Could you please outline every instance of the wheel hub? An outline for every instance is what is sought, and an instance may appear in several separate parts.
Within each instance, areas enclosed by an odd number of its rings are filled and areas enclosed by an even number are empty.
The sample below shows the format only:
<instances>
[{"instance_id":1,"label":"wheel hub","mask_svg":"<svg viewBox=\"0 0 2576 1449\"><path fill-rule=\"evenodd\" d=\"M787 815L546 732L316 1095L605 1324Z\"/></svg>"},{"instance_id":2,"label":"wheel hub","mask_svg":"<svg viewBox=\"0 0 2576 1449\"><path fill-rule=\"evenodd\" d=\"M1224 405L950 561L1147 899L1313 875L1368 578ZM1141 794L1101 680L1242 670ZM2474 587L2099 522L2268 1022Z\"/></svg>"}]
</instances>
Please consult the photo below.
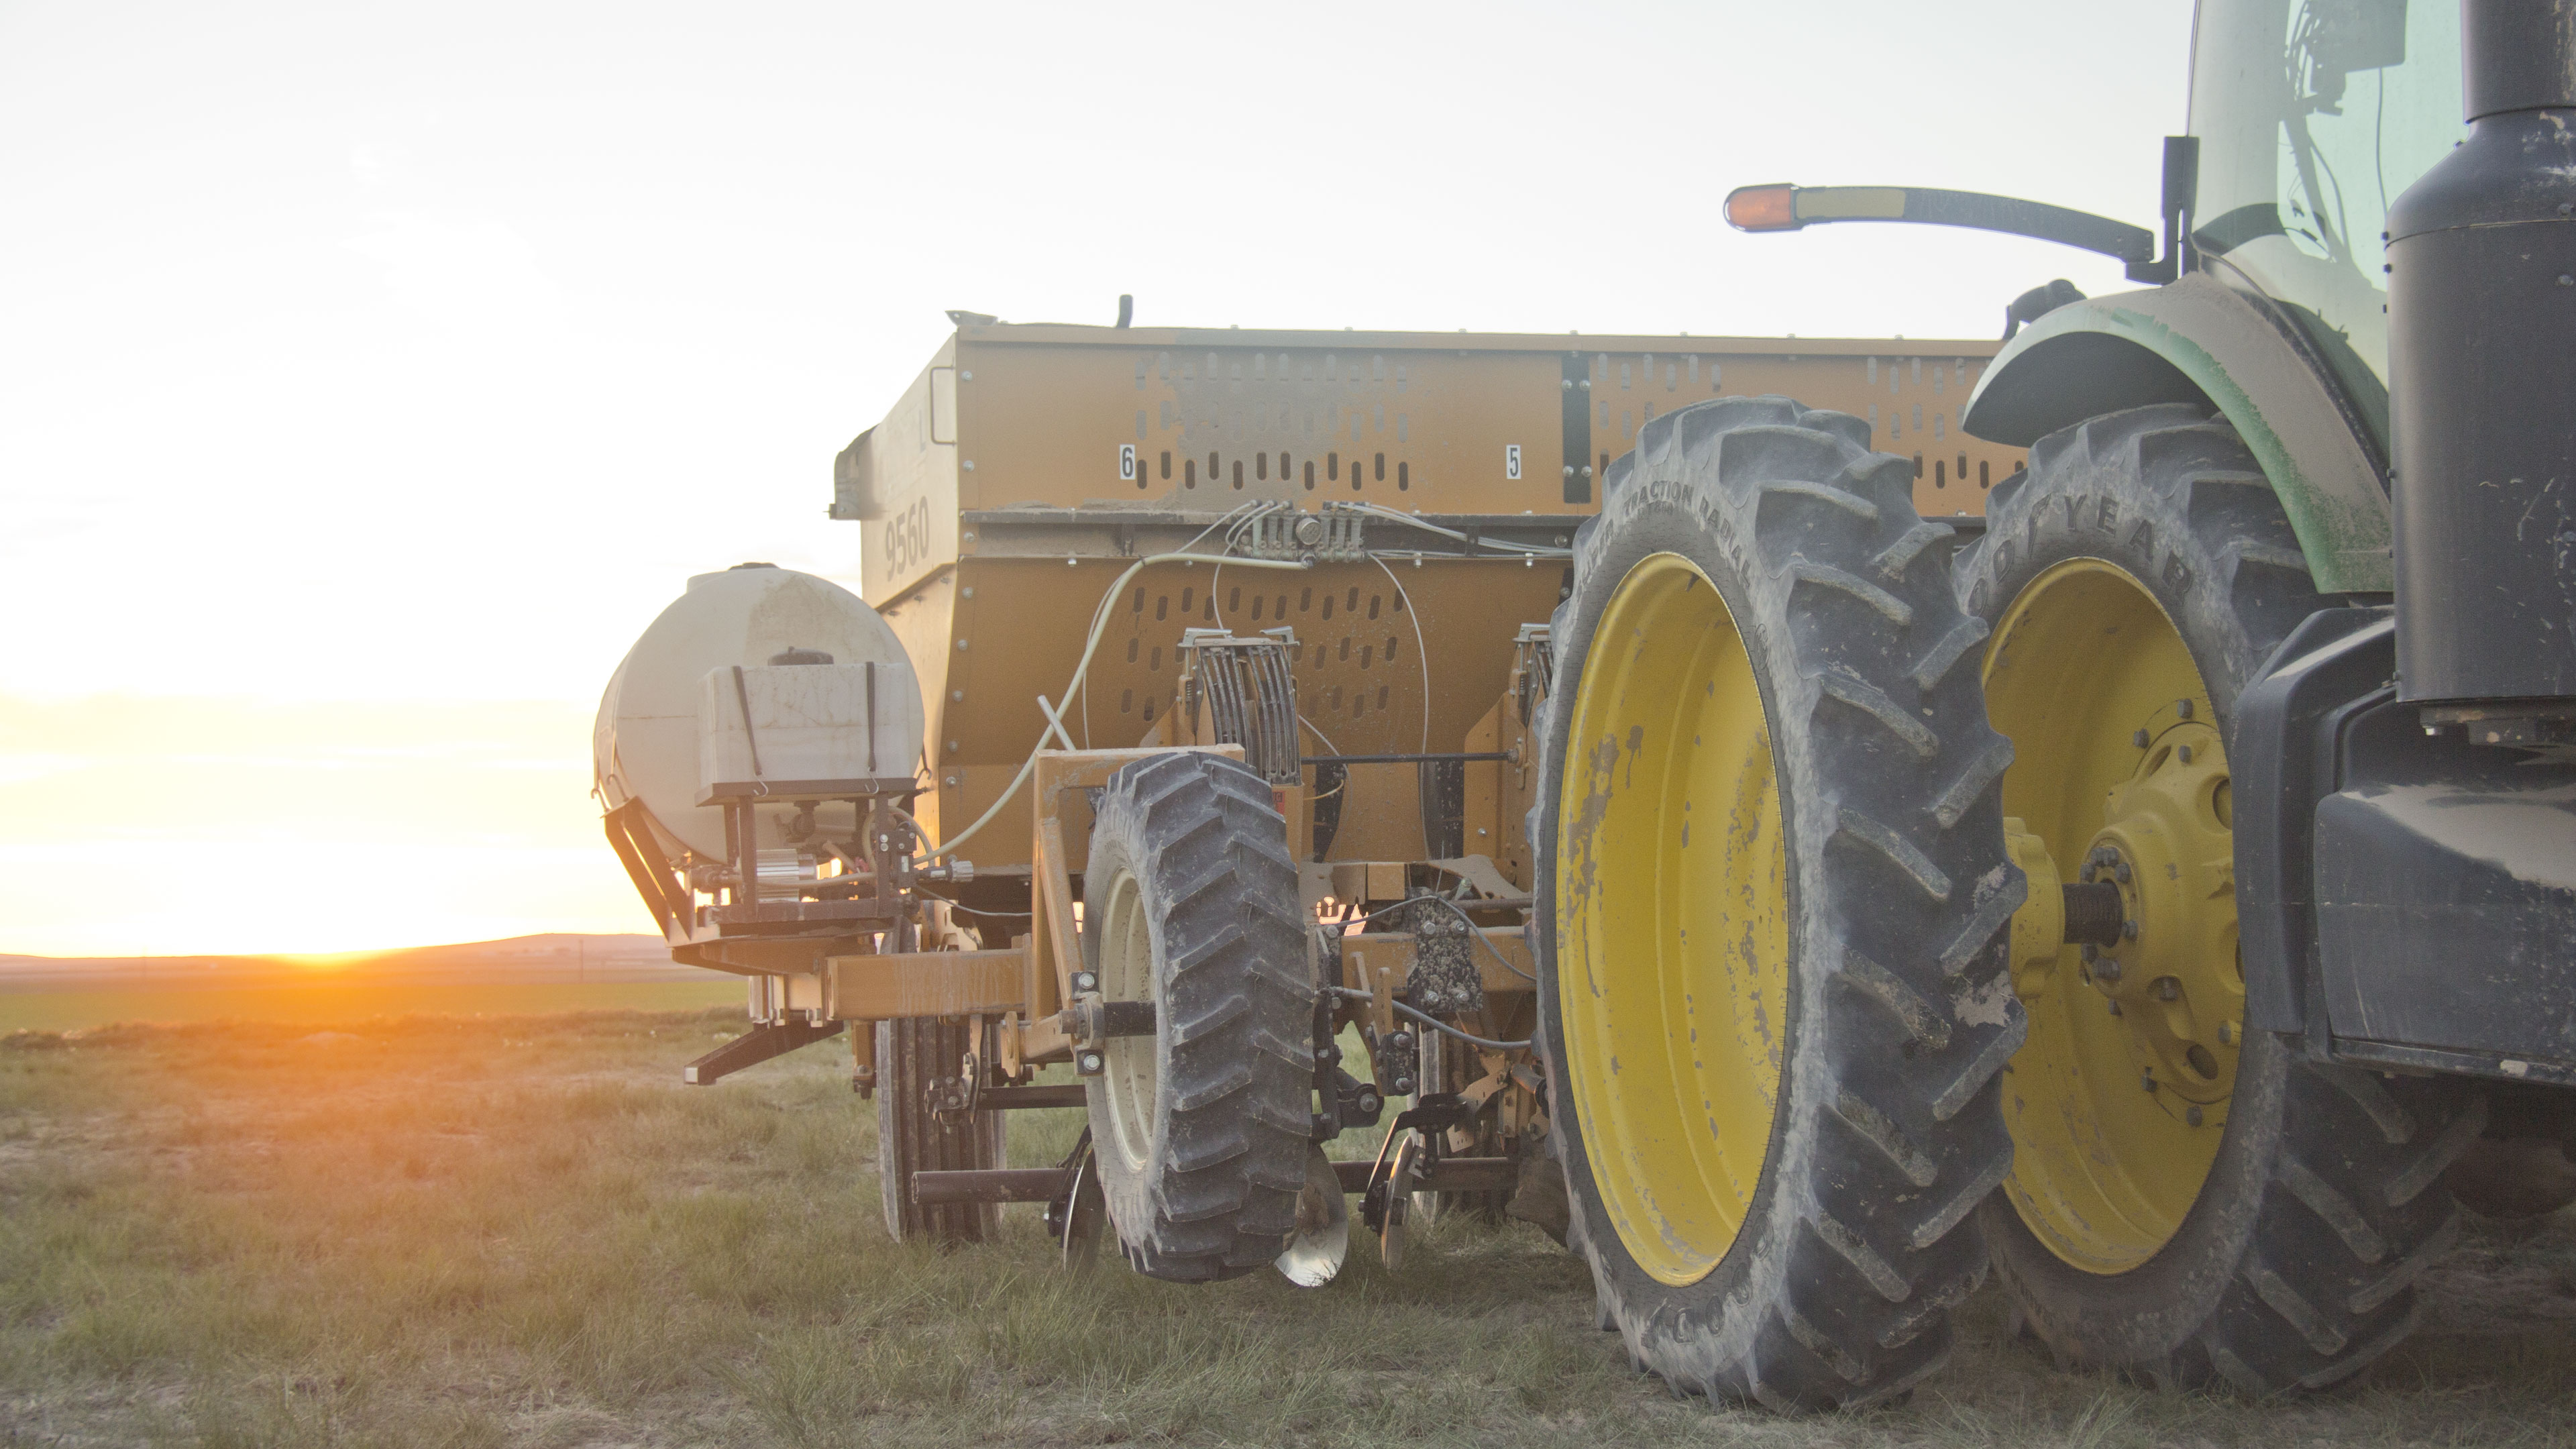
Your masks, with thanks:
<instances>
[{"instance_id":1,"label":"wheel hub","mask_svg":"<svg viewBox=\"0 0 2576 1449\"><path fill-rule=\"evenodd\" d=\"M2083 884L2111 884L2120 894L2123 939L2112 947L2086 947L2079 977L2107 1000L2122 1023L2142 1087L2170 1114L2193 1128L2221 1126L2241 1040L2244 987L2238 963L2232 844L2225 814L2229 775L2218 731L2197 719L2179 718L2152 734L2132 779L2111 794L2105 826L2092 837L2077 878Z\"/></svg>"},{"instance_id":2,"label":"wheel hub","mask_svg":"<svg viewBox=\"0 0 2576 1449\"><path fill-rule=\"evenodd\" d=\"M2013 923L2012 984L2029 1011L2030 1035L2008 1070L2005 1110L2017 1157L2004 1191L2026 1225L2062 1260L2089 1273L2119 1274L2155 1255L2181 1226L2215 1161L2237 1072L2244 994L2239 962L2225 746L2191 650L2149 590L2113 563L2087 558L2057 564L2024 587L1997 626L1984 671L1990 720L2016 750L2004 787L2008 840L2032 893Z\"/></svg>"}]
</instances>

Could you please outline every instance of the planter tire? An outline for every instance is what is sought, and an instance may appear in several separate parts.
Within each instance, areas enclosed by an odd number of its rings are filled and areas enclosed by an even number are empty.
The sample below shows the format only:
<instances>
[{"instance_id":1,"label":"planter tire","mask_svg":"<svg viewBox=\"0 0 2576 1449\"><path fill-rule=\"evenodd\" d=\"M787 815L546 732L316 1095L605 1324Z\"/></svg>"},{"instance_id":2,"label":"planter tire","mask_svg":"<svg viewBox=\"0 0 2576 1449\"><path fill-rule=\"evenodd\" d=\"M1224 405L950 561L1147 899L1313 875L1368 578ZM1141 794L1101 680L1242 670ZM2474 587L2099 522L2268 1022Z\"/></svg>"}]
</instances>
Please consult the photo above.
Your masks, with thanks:
<instances>
[{"instance_id":1,"label":"planter tire","mask_svg":"<svg viewBox=\"0 0 2576 1449\"><path fill-rule=\"evenodd\" d=\"M1196 1282L1236 1277L1271 1265L1293 1228L1310 1146L1314 984L1293 859L1267 784L1241 763L1207 752L1172 752L1127 765L1111 776L1098 805L1085 874L1085 952L1108 1002L1153 1002L1156 1033L1107 1041L1104 1071L1085 1080L1094 1147L1108 1213L1128 1262L1151 1278Z\"/></svg>"}]
</instances>

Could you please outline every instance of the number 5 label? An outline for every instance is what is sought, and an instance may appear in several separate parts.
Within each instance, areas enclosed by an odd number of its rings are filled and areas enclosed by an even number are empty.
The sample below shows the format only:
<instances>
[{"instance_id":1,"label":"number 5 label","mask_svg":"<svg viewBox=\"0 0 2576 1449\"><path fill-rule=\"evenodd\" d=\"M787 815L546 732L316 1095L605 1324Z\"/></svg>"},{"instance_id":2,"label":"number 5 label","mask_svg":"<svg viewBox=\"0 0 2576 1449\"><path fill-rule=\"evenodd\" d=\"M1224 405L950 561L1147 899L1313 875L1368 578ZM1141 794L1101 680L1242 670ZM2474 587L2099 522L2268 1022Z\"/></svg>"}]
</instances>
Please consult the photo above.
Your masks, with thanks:
<instances>
[{"instance_id":1,"label":"number 5 label","mask_svg":"<svg viewBox=\"0 0 2576 1449\"><path fill-rule=\"evenodd\" d=\"M1522 466L1521 445L1513 444L1506 447L1506 476L1508 480L1518 481L1522 476Z\"/></svg>"}]
</instances>

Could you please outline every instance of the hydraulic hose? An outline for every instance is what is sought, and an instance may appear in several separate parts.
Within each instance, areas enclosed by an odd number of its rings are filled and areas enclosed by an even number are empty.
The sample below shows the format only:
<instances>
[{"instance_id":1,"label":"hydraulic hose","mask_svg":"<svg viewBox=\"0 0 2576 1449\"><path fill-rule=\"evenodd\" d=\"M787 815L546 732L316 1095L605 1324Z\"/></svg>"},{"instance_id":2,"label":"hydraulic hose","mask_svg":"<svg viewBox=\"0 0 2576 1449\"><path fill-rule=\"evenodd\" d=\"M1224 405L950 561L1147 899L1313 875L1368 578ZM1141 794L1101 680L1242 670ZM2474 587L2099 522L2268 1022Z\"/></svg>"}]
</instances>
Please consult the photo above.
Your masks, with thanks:
<instances>
[{"instance_id":1,"label":"hydraulic hose","mask_svg":"<svg viewBox=\"0 0 2576 1449\"><path fill-rule=\"evenodd\" d=\"M1103 594L1104 600L1116 597L1137 574L1152 564L1205 562L1229 567L1304 570L1312 565L1298 561L1249 559L1176 552L1146 556L1131 564ZM1038 744L1033 748L1010 783L983 814L963 830L916 859L927 860L952 853L954 849L989 824L1016 795L1032 775L1037 755L1045 749L1052 729L1042 730ZM1105 608L1096 610L1092 627L1070 682L1060 697L1070 699L1074 690L1081 687L1096 649L1105 633L1112 611Z\"/></svg>"}]
</instances>

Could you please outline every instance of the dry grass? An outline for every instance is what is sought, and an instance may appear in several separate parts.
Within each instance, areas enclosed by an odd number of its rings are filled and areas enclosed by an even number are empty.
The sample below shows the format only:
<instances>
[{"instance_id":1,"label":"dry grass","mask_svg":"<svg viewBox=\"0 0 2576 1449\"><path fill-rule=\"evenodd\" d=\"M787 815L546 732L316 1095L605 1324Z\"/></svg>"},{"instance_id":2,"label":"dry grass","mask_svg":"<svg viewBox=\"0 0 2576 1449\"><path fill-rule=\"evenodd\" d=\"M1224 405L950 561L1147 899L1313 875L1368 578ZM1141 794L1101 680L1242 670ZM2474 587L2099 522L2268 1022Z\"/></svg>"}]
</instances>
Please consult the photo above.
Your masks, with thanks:
<instances>
[{"instance_id":1,"label":"dry grass","mask_svg":"<svg viewBox=\"0 0 2576 1449\"><path fill-rule=\"evenodd\" d=\"M1329 1289L1302 1293L1270 1275L1200 1290L1149 1283L1116 1268L1070 1280L1056 1270L1026 1208L1003 1244L946 1255L887 1244L875 1208L872 1116L851 1099L836 1048L821 1046L706 1090L679 1087L675 1067L739 1020L715 1013L386 1021L317 1034L310 1025L117 1028L70 1038L21 1034L0 1044L0 1446L109 1444L296 1445L1114 1443L1717 1443L1768 1446L2576 1444L2576 1348L2565 1323L2495 1322L2493 1300L2517 1293L2522 1321L2576 1306L2576 1225L2477 1238L2451 1270L2437 1326L2344 1392L2284 1405L2144 1393L2098 1377L2059 1373L2006 1333L1992 1293L1973 1301L1959 1358L1904 1408L1799 1422L1669 1397L1623 1365L1614 1339L1593 1331L1583 1272L1532 1229L1445 1226L1398 1276L1359 1262ZM1060 1152L1074 1125L1023 1115L1014 1156L1025 1163Z\"/></svg>"}]
</instances>

